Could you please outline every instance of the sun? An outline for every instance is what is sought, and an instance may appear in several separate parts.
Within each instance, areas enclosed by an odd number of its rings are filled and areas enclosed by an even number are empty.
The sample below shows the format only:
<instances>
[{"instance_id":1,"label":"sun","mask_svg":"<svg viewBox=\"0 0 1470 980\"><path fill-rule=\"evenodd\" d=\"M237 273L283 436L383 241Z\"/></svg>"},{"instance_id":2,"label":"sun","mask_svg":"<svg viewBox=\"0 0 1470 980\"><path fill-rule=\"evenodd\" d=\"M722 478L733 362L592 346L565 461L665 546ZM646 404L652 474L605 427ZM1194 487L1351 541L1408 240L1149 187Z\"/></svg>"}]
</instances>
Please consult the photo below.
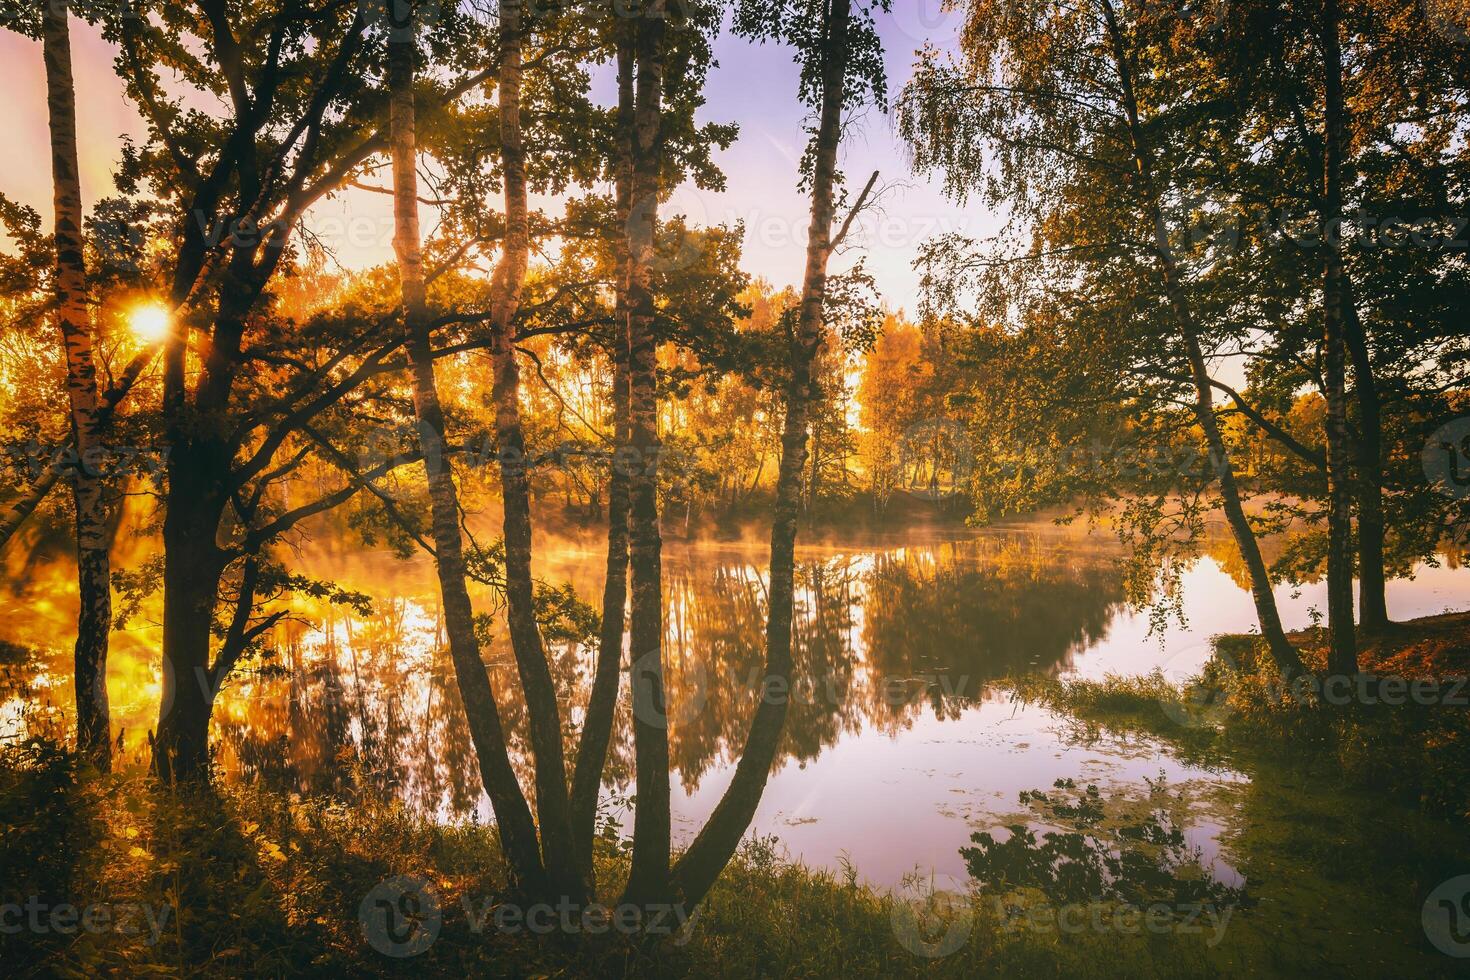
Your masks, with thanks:
<instances>
[{"instance_id":1,"label":"sun","mask_svg":"<svg viewBox=\"0 0 1470 980\"><path fill-rule=\"evenodd\" d=\"M172 320L172 313L161 304L151 303L135 307L129 315L129 322L132 332L141 339L153 343L161 342L167 337L170 331Z\"/></svg>"}]
</instances>

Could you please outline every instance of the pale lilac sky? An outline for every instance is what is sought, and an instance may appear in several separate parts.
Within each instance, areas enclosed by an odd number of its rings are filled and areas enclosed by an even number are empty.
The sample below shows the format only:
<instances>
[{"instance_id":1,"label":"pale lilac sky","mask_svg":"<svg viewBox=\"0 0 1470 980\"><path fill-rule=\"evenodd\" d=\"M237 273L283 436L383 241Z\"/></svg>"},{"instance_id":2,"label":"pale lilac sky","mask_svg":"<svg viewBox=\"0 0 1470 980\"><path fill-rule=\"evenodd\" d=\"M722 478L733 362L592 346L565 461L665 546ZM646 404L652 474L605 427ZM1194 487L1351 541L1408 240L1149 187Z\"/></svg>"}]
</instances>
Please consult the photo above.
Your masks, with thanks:
<instances>
[{"instance_id":1,"label":"pale lilac sky","mask_svg":"<svg viewBox=\"0 0 1470 980\"><path fill-rule=\"evenodd\" d=\"M794 282L802 272L808 204L797 188L796 164L802 150L805 109L796 102L797 69L789 49L776 45L755 46L726 33L715 45L719 66L710 76L704 120L740 123L739 141L717 158L728 178L729 190L713 195L687 187L676 192L664 213L683 213L695 224L746 221L745 270L780 285ZM850 183L860 188L873 170L881 170L881 210L868 216L850 254L839 260L843 267L863 252L889 306L914 309L918 276L910 264L923 240L946 230L981 235L994 233L998 221L981 206L959 207L945 198L936 182L912 175L890 117L872 108L850 130L841 158ZM0 190L50 217L50 182L42 64L39 44L0 30L0 64L4 64L5 98L0 101L0 133L6 133L5 166L0 171ZM90 28L74 22L73 37L84 195L87 205L112 192L111 177L123 135L141 136L143 128L112 72L113 51ZM391 260L391 215L386 197L355 193L319 206L312 219L335 239L338 258L348 266L363 266ZM894 0L895 12L880 17L891 93L897 93L910 76L915 52L927 39L944 48L954 41L959 17L943 11L941 0ZM433 228L432 215L425 213L426 228Z\"/></svg>"}]
</instances>

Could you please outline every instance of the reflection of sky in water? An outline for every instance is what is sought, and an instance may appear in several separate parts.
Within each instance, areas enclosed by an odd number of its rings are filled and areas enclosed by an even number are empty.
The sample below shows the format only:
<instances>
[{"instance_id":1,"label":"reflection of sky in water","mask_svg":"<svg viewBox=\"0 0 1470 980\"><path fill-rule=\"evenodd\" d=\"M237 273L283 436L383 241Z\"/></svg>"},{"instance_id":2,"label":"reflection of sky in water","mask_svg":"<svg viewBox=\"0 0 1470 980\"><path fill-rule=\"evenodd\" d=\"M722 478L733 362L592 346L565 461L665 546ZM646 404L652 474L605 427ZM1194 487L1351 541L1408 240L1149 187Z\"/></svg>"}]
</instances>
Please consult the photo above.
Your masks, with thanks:
<instances>
[{"instance_id":1,"label":"reflection of sky in water","mask_svg":"<svg viewBox=\"0 0 1470 980\"><path fill-rule=\"evenodd\" d=\"M1067 778L1137 795L1159 773L1192 807L1186 834L1227 884L1239 883L1217 844L1226 812L1219 789L1244 777L1188 767L1148 740L1077 742L1064 718L995 698L947 699L925 695L929 684L974 697L990 680L1031 669L1089 677L1144 673L1158 665L1177 680L1194 673L1209 655L1209 637L1253 622L1251 599L1215 557L1202 558L1184 577L1185 623L1150 637L1148 614L1127 609L1110 540L1047 527L951 537L916 532L905 539L803 547L797 594L796 677L782 760L768 785L751 831L778 836L793 858L832 868L848 858L867 881L891 886L917 867L963 879L962 848L972 833L1035 817L1020 806L1017 794ZM228 684L216 710L214 732L221 765L229 776L307 793L346 793L355 779L388 791L438 820L489 819L442 636L432 568L343 547L309 556L310 573L375 596L375 614L365 621L310 605L277 634L276 674L244 674ZM751 686L762 675L766 553L763 543L669 543L665 561L676 837L690 839L727 786L756 701ZM36 692L60 699L70 651L57 646L76 601L71 572L50 565L27 570L18 594L0 599L6 637L47 651L43 672L29 681ZM109 675L116 718L135 744L152 725L158 698L157 611L146 606L132 631L118 635ZM1416 578L1389 585L1389 612L1398 619L1430 615L1465 601L1466 570L1419 568ZM585 599L600 597L603 562L599 541L590 538L542 548L538 573L551 582L570 581ZM525 751L514 667L502 639L486 652L513 747ZM590 674L590 655L553 647L549 651L578 723ZM1321 583L1277 589L1288 629L1306 626L1325 601ZM625 691L609 772L618 794L626 790L630 769ZM26 700L10 688L0 690L0 734L19 731ZM476 611L501 614L481 592ZM680 702L702 705L685 719ZM903 698L886 693L898 681Z\"/></svg>"},{"instance_id":2,"label":"reflection of sky in water","mask_svg":"<svg viewBox=\"0 0 1470 980\"><path fill-rule=\"evenodd\" d=\"M892 887L917 867L963 880L967 871L958 851L974 832L1013 823L1016 813L1033 822L1017 802L1024 790L1047 789L1060 777L1095 783L1104 790L1125 784L1136 788L1163 772L1172 791L1199 792L1194 782L1241 778L1211 774L1181 764L1149 743L1126 745L1107 738L1085 747L1066 743L1060 720L1045 710L993 701L967 710L957 722L925 717L897 738L869 728L845 738L808 766L785 765L771 777L753 824L755 832L777 835L793 857L810 864L836 868L845 855L871 883ZM676 802L675 828L688 840L721 795L733 770L728 768L702 784L698 792ZM1213 860L1218 826L1213 821L1192 826L1186 836ZM1221 862L1216 875L1231 885L1239 878Z\"/></svg>"},{"instance_id":3,"label":"reflection of sky in water","mask_svg":"<svg viewBox=\"0 0 1470 980\"><path fill-rule=\"evenodd\" d=\"M1211 636L1238 631L1256 621L1251 594L1237 586L1213 559L1206 558L1184 574L1184 604L1187 626L1181 629L1175 622L1163 637L1149 637L1148 614L1121 610L1112 621L1106 636L1075 659L1075 675L1098 680L1107 673L1126 675L1146 673L1158 665L1175 681L1194 676L1209 657ZM1461 610L1470 602L1470 574L1464 569L1419 565L1413 578L1390 581L1386 590L1390 618L1402 621ZM1295 587L1285 584L1274 589L1285 628L1290 631L1312 626L1311 610L1326 612L1326 582L1318 582Z\"/></svg>"}]
</instances>

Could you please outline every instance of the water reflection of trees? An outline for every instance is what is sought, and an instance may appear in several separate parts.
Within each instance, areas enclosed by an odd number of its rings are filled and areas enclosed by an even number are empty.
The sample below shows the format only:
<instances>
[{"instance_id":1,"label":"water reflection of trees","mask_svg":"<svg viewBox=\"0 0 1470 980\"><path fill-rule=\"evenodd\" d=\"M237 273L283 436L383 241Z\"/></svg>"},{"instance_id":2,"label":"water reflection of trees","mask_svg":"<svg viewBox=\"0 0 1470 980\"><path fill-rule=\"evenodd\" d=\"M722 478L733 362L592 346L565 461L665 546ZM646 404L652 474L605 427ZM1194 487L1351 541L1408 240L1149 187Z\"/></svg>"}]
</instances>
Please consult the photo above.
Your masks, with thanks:
<instances>
[{"instance_id":1,"label":"water reflection of trees","mask_svg":"<svg viewBox=\"0 0 1470 980\"><path fill-rule=\"evenodd\" d=\"M812 559L800 565L794 643L795 670L781 760L805 764L845 733L869 724L891 731L906 728L925 712L952 718L993 679L1023 671L1053 671L1104 634L1123 597L1116 567L1103 561L1058 564L1055 549L1032 537L1007 535L937 546ZM670 589L670 688L677 717L672 739L673 761L686 788L693 789L708 770L737 754L759 697L782 696L782 691L762 691L761 640L765 626L764 573L748 565L727 565L677 576ZM704 707L687 719L679 715L679 706L703 697Z\"/></svg>"},{"instance_id":2,"label":"water reflection of trees","mask_svg":"<svg viewBox=\"0 0 1470 980\"><path fill-rule=\"evenodd\" d=\"M894 679L913 678L912 692L939 716L953 715L960 700L950 695L980 698L988 682L1020 673L1053 672L1103 637L1123 602L1121 575L1114 563L1084 554L1067 563L1056 548L1030 536L1017 533L879 555L866 582L863 643L872 674L885 679L887 690L871 690L869 714L890 729L910 724L915 715L912 704L895 705Z\"/></svg>"},{"instance_id":3,"label":"water reflection of trees","mask_svg":"<svg viewBox=\"0 0 1470 980\"><path fill-rule=\"evenodd\" d=\"M748 565L730 565L709 571L693 569L681 576L674 592L670 621L671 659L677 666L668 673L675 723L671 732L671 761L686 789L693 790L712 767L737 755L761 697L786 698L790 704L779 759L806 762L861 721L847 693L860 656L852 638L858 571L852 558L840 557L804 562L798 568L793 636L794 680L789 690L766 686L763 670L766 617L766 573Z\"/></svg>"},{"instance_id":4,"label":"water reflection of trees","mask_svg":"<svg viewBox=\"0 0 1470 980\"><path fill-rule=\"evenodd\" d=\"M237 778L306 794L349 796L362 786L393 794L421 812L461 815L474 811L479 795L477 770L452 672L439 652L437 623L412 601L380 602L371 619L327 618L318 629L283 629L278 645L282 676L257 675L227 694L217 715L216 744L220 765Z\"/></svg>"},{"instance_id":5,"label":"water reflection of trees","mask_svg":"<svg viewBox=\"0 0 1470 980\"><path fill-rule=\"evenodd\" d=\"M932 547L812 556L799 565L794 639L795 677L791 690L765 688L762 672L767 599L765 569L736 556L667 562L665 580L671 762L684 789L692 792L709 772L738 755L760 697L786 697L790 702L780 762L807 763L842 736L868 725L897 732L927 713L952 718L994 678L1022 671L1055 671L1074 653L1101 637L1123 598L1118 574L1108 562L1058 563L1055 548L1026 535L1005 535ZM320 629L283 631L279 658L284 678L258 678L232 694L218 721L222 762L228 771L305 793L350 793L362 779L428 812L463 814L473 810L480 791L456 686L442 656L435 614L406 599L380 604L371 620L329 619ZM575 648L549 650L569 709L564 721L570 737L579 725L591 678L591 653ZM514 669L497 643L488 653L512 743L526 759L524 713ZM615 726L607 778L623 788L632 774L626 691Z\"/></svg>"},{"instance_id":6,"label":"water reflection of trees","mask_svg":"<svg viewBox=\"0 0 1470 980\"><path fill-rule=\"evenodd\" d=\"M1172 794L1162 775L1157 781L1148 780L1148 795L1138 800L1119 792L1106 799L1094 784L1080 790L1071 779L1057 780L1052 791L1022 791L1019 801L1033 812L1032 821L1009 824L1004 840L983 831L972 835L973 846L960 849L970 875L981 889L1000 896L1031 888L1056 905L1120 902L1139 907L1153 907L1182 916L1200 908L1240 907L1251 903L1244 889L1220 881L1198 847L1189 844L1185 831L1191 826L1188 797L1182 791Z\"/></svg>"}]
</instances>

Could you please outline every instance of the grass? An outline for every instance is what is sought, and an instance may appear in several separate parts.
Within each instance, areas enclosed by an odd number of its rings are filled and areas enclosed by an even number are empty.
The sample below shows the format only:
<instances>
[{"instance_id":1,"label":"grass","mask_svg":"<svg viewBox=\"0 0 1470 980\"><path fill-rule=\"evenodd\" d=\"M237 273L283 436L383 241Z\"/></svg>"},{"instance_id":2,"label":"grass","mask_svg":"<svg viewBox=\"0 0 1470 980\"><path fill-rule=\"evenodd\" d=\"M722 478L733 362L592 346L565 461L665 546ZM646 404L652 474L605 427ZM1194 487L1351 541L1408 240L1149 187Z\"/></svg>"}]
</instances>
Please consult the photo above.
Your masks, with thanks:
<instances>
[{"instance_id":1,"label":"grass","mask_svg":"<svg viewBox=\"0 0 1470 980\"><path fill-rule=\"evenodd\" d=\"M1229 944L1213 946L1197 935L1087 931L1075 934L1018 927L994 901L976 894L947 894L920 908L860 882L855 872L837 874L788 861L774 839L750 839L683 934L664 940L515 933L495 929L495 909L510 898L493 827L437 824L416 818L395 804L358 799L307 800L242 789L182 797L156 785L136 766L108 776L85 771L71 754L44 741L6 746L0 759L0 852L5 870L0 903L113 907L152 912L134 916L136 933L38 930L0 933L0 958L7 976L157 975L582 976L715 976L846 977L1017 975L1024 976L1210 976L1251 966L1251 954ZM359 914L364 898L383 880L409 874L431 883L443 915L438 937L422 954L401 960L382 955L366 941ZM626 874L624 852L610 840L598 855L599 880L616 883ZM937 958L914 953L953 925L960 942Z\"/></svg>"}]
</instances>

